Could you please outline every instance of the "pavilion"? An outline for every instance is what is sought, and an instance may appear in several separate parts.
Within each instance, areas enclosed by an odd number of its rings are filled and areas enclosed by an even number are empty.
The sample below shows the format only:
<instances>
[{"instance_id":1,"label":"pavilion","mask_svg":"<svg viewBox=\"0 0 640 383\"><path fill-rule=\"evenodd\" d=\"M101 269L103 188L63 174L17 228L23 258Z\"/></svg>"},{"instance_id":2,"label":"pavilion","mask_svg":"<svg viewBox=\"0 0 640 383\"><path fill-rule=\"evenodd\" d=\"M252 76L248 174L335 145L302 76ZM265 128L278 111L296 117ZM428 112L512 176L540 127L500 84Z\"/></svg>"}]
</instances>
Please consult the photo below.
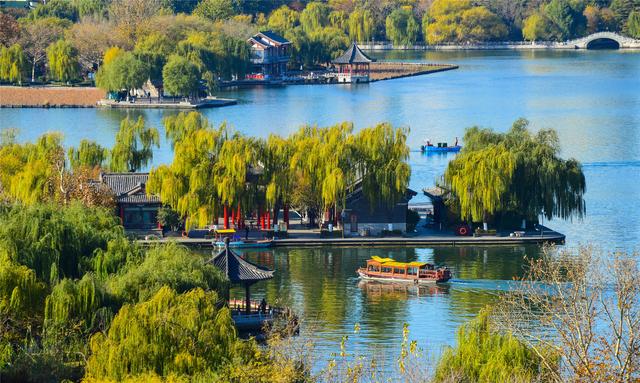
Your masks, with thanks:
<instances>
[{"instance_id":1,"label":"pavilion","mask_svg":"<svg viewBox=\"0 0 640 383\"><path fill-rule=\"evenodd\" d=\"M331 62L338 67L338 83L365 83L370 81L370 64L375 61L362 52L362 51L354 41L346 52Z\"/></svg>"},{"instance_id":2,"label":"pavilion","mask_svg":"<svg viewBox=\"0 0 640 383\"><path fill-rule=\"evenodd\" d=\"M212 264L224 273L227 277L231 284L241 285L245 287L245 313L250 315L251 311L250 286L257 282L273 278L274 271L262 267L252 263L240 257L229 248L229 238L225 238L225 248L207 263Z\"/></svg>"}]
</instances>

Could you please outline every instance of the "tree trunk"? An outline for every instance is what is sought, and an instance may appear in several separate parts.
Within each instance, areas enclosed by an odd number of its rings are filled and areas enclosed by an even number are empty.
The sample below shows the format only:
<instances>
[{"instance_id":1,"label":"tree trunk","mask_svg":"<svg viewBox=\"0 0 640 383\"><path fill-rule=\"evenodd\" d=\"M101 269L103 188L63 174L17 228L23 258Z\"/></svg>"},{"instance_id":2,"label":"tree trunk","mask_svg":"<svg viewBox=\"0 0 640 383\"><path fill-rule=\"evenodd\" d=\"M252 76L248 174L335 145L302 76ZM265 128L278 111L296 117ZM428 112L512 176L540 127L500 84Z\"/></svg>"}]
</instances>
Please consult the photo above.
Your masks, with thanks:
<instances>
[{"instance_id":1,"label":"tree trunk","mask_svg":"<svg viewBox=\"0 0 640 383\"><path fill-rule=\"evenodd\" d=\"M289 228L289 206L290 205L286 204L284 206L283 216L284 214L283 219L287 229Z\"/></svg>"},{"instance_id":2,"label":"tree trunk","mask_svg":"<svg viewBox=\"0 0 640 383\"><path fill-rule=\"evenodd\" d=\"M35 73L36 61L34 60L32 65L31 80L32 83L35 82Z\"/></svg>"}]
</instances>

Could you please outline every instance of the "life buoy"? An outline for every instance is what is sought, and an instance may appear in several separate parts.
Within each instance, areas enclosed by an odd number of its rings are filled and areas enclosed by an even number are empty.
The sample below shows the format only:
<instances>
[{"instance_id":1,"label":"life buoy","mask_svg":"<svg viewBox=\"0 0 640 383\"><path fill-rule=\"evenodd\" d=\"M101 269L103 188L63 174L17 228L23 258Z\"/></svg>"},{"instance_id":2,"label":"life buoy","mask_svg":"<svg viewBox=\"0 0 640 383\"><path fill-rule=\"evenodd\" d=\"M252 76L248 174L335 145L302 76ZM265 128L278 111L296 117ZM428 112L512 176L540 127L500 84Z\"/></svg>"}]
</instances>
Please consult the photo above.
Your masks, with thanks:
<instances>
[{"instance_id":1,"label":"life buoy","mask_svg":"<svg viewBox=\"0 0 640 383\"><path fill-rule=\"evenodd\" d=\"M459 226L457 230L457 234L460 236L466 236L469 234L469 230L467 226Z\"/></svg>"}]
</instances>

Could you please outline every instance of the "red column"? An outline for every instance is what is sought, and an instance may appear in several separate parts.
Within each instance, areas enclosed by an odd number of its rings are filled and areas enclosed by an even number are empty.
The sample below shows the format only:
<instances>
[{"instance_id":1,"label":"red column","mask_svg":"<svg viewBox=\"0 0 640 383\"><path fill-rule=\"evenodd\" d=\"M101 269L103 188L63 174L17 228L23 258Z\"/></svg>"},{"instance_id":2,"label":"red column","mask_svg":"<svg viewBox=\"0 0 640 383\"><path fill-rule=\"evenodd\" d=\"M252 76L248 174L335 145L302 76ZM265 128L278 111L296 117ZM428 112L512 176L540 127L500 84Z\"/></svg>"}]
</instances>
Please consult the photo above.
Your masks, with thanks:
<instances>
[{"instance_id":1,"label":"red column","mask_svg":"<svg viewBox=\"0 0 640 383\"><path fill-rule=\"evenodd\" d=\"M261 230L264 230L265 228L265 214L263 210L261 208L261 218L260 222L261 226Z\"/></svg>"},{"instance_id":2,"label":"red column","mask_svg":"<svg viewBox=\"0 0 640 383\"><path fill-rule=\"evenodd\" d=\"M269 210L267 213L267 229L270 230L271 230L271 214Z\"/></svg>"},{"instance_id":3,"label":"red column","mask_svg":"<svg viewBox=\"0 0 640 383\"><path fill-rule=\"evenodd\" d=\"M236 223L239 229L241 229L243 225L243 222L241 212L241 207L240 203L238 203L237 210Z\"/></svg>"},{"instance_id":4,"label":"red column","mask_svg":"<svg viewBox=\"0 0 640 383\"><path fill-rule=\"evenodd\" d=\"M224 206L224 229L229 229L229 219L228 208L226 204Z\"/></svg>"},{"instance_id":5,"label":"red column","mask_svg":"<svg viewBox=\"0 0 640 383\"><path fill-rule=\"evenodd\" d=\"M283 217L285 224L288 230L289 226L289 207L286 203L284 206L284 212L283 210L284 217Z\"/></svg>"}]
</instances>

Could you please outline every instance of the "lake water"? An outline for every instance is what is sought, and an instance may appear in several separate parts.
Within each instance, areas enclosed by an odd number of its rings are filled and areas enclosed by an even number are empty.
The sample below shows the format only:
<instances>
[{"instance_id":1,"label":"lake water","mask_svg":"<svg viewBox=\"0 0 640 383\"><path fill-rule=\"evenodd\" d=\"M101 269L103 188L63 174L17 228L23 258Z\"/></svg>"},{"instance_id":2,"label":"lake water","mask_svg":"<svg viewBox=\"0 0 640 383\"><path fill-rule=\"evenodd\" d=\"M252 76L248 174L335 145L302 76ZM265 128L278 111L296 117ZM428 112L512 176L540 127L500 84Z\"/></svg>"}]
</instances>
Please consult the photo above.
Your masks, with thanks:
<instances>
[{"instance_id":1,"label":"lake water","mask_svg":"<svg viewBox=\"0 0 640 383\"><path fill-rule=\"evenodd\" d=\"M504 131L519 117L529 118L532 129L555 128L560 136L563 156L574 157L583 163L587 181L587 217L581 221L551 221L548 225L566 234L568 246L592 243L606 250L635 250L640 243L640 52L606 51L477 51L465 52L388 52L373 55L385 59L451 63L461 66L458 70L424 76L360 85L291 86L226 92L224 96L239 99L239 105L202 112L214 123L226 121L243 133L264 137L271 133L286 135L304 124L328 125L343 121L353 121L357 129L383 121L412 128L410 134L412 177L410 186L418 191L433 184L451 158L446 156L425 156L416 150L424 139L452 142L455 137L462 137L466 127L478 125ZM301 334L315 339L321 361L338 350L341 336L352 333L354 324L360 323L361 333L352 339L353 345L365 353L375 348L393 360L400 343L403 322L410 324L411 334L423 348L437 352L443 345L452 344L456 326L473 316L515 277L521 274L523 255L536 256L538 247L463 247L456 248L343 249L286 249L246 253L250 258L277 270L274 280L256 285L254 289L256 298L266 295L270 302L280 296L306 319ZM75 145L84 137L108 146L112 144L120 119L127 115L143 115L149 123L161 129L161 117L174 112L152 110L134 112L87 109L0 109L0 127L18 127L21 140L31 140L47 131L62 131L68 145ZM446 286L436 288L408 289L359 284L354 272L370 255L392 256L402 260L425 260L448 265L454 270L455 281ZM155 154L154 165L171 161L170 147L165 142Z\"/></svg>"}]
</instances>

